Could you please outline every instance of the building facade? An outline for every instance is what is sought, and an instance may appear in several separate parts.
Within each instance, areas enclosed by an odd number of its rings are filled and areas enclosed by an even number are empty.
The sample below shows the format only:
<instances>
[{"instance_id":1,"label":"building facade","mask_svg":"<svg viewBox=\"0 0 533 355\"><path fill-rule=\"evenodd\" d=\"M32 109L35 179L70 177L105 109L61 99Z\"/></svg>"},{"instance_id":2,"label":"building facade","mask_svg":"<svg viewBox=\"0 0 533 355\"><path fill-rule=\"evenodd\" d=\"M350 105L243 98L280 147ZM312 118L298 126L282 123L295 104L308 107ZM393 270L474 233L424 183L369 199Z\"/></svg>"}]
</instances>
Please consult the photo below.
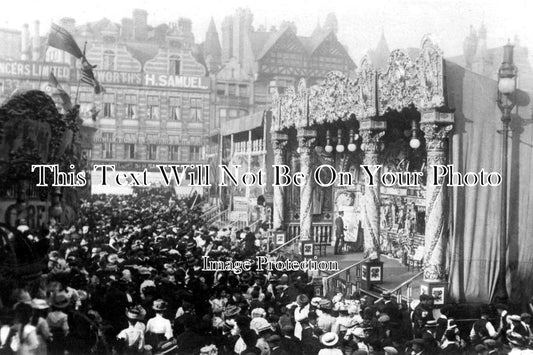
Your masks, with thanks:
<instances>
[{"instance_id":1,"label":"building facade","mask_svg":"<svg viewBox=\"0 0 533 355\"><path fill-rule=\"evenodd\" d=\"M95 95L90 87L80 86L79 98L82 114L87 117L99 110L96 122L97 132L91 159L93 163L115 164L118 170L154 169L155 164L175 163L198 163L202 160L204 140L208 131L210 82L204 65L193 56L194 42L190 20L182 19L176 24L154 29L147 29L144 12L134 11L133 29L127 27L128 21L123 21L122 27L104 20L96 24L83 26L77 29L78 35L88 38L86 56L90 63L97 66L94 73L106 90L103 94Z\"/></svg>"}]
</instances>

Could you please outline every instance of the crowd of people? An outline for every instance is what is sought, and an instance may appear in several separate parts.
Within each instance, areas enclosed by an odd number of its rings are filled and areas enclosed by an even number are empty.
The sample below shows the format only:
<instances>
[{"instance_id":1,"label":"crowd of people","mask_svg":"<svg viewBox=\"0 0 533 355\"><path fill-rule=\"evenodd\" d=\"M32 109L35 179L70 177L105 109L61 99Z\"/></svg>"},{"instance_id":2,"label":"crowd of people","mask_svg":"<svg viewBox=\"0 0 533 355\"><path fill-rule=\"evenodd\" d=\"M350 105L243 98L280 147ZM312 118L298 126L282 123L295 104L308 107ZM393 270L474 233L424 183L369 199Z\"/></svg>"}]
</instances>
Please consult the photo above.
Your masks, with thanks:
<instances>
[{"instance_id":1,"label":"crowd of people","mask_svg":"<svg viewBox=\"0 0 533 355\"><path fill-rule=\"evenodd\" d=\"M3 296L0 312L0 354L97 354L260 355L447 354L528 354L531 316L510 314L504 305L497 305L498 318L493 319L492 308L482 309L481 316L466 333L453 318L453 307L445 306L434 313L434 300L425 294L408 307L386 292L377 300L358 294L346 295L336 290L324 296L315 294L314 280L305 272L257 272L253 269L239 274L228 272L207 272L201 269L203 255L218 260L242 260L266 253L250 230L239 231L209 227L202 217L202 209L196 199L175 200L169 192L162 190L141 190L130 196L95 196L81 205L78 224L67 229L56 223L41 231L21 230L25 238L41 245L46 241L49 248L46 267L40 278L29 280L18 279L3 280Z\"/></svg>"}]
</instances>

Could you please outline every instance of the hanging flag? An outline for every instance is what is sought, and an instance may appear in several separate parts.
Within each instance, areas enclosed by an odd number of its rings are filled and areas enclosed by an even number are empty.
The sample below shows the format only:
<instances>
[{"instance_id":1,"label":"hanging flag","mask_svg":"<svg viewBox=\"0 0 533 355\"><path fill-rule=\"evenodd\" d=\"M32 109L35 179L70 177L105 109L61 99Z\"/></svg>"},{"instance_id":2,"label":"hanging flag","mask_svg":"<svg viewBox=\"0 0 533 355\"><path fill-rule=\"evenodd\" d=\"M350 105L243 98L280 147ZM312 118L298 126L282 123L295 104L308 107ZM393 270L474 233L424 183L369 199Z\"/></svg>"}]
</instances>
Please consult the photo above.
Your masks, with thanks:
<instances>
[{"instance_id":1,"label":"hanging flag","mask_svg":"<svg viewBox=\"0 0 533 355\"><path fill-rule=\"evenodd\" d=\"M92 120L95 121L97 120L97 117L100 111L101 110L97 110L95 106L93 105L89 111L91 115Z\"/></svg>"},{"instance_id":2,"label":"hanging flag","mask_svg":"<svg viewBox=\"0 0 533 355\"><path fill-rule=\"evenodd\" d=\"M80 81L94 87L94 92L95 94L99 94L105 92L105 90L100 84L97 80L92 69L96 67L96 65L91 65L83 55L81 61L82 65L81 72L81 77Z\"/></svg>"},{"instance_id":3,"label":"hanging flag","mask_svg":"<svg viewBox=\"0 0 533 355\"><path fill-rule=\"evenodd\" d=\"M50 71L49 75L49 79L48 79L50 86L56 89L62 101L62 105L66 110L70 110L72 107L72 105L70 97L63 88L62 88L57 79L53 73L53 71Z\"/></svg>"},{"instance_id":4,"label":"hanging flag","mask_svg":"<svg viewBox=\"0 0 533 355\"><path fill-rule=\"evenodd\" d=\"M72 35L68 31L61 27L53 23L48 38L48 45L55 48L65 51L77 58L82 58L83 56L82 52Z\"/></svg>"}]
</instances>

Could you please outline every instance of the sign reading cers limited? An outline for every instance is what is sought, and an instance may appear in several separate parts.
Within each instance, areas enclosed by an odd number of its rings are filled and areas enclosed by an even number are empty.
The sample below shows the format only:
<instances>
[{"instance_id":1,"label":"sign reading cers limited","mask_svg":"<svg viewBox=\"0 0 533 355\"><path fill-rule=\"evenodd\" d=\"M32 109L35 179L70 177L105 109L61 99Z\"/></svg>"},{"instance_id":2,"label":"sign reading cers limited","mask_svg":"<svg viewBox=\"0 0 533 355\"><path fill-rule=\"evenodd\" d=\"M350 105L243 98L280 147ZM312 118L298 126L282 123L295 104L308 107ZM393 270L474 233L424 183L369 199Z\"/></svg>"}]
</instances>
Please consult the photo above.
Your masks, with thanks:
<instances>
[{"instance_id":1,"label":"sign reading cers limited","mask_svg":"<svg viewBox=\"0 0 533 355\"><path fill-rule=\"evenodd\" d=\"M0 61L0 76L7 77L33 79L38 79L42 76L46 80L50 72L53 71L56 78L62 81L68 81L70 78L70 69L68 65L59 63L49 63L45 62L44 64L40 62L22 61Z\"/></svg>"}]
</instances>

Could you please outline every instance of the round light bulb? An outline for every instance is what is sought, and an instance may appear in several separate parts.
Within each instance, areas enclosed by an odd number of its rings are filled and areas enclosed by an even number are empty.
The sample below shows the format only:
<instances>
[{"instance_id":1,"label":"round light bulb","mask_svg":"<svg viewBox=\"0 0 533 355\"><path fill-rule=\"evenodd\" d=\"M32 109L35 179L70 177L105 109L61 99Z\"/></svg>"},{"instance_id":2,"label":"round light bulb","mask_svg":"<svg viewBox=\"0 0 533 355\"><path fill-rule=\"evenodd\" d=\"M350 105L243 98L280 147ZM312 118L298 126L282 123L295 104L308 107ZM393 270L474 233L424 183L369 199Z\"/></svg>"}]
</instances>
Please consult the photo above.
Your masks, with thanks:
<instances>
[{"instance_id":1,"label":"round light bulb","mask_svg":"<svg viewBox=\"0 0 533 355\"><path fill-rule=\"evenodd\" d=\"M420 143L421 144L419 139L415 138L414 138L410 140L410 147L414 149L416 149L420 147Z\"/></svg>"},{"instance_id":2,"label":"round light bulb","mask_svg":"<svg viewBox=\"0 0 533 355\"><path fill-rule=\"evenodd\" d=\"M342 145L340 144L336 146L336 150L339 154L340 153L344 152L345 147Z\"/></svg>"},{"instance_id":3,"label":"round light bulb","mask_svg":"<svg viewBox=\"0 0 533 355\"><path fill-rule=\"evenodd\" d=\"M327 153L331 153L333 151L333 147L331 145L327 145L325 146L325 150Z\"/></svg>"},{"instance_id":4,"label":"round light bulb","mask_svg":"<svg viewBox=\"0 0 533 355\"><path fill-rule=\"evenodd\" d=\"M352 143L348 144L348 149L350 152L354 152L356 149L356 144Z\"/></svg>"},{"instance_id":5,"label":"round light bulb","mask_svg":"<svg viewBox=\"0 0 533 355\"><path fill-rule=\"evenodd\" d=\"M299 146L296 151L299 155L301 152L301 150Z\"/></svg>"},{"instance_id":6,"label":"round light bulb","mask_svg":"<svg viewBox=\"0 0 533 355\"><path fill-rule=\"evenodd\" d=\"M512 78L500 78L500 79L498 83L498 90L503 94L510 94L514 92L515 90L515 80Z\"/></svg>"},{"instance_id":7,"label":"round light bulb","mask_svg":"<svg viewBox=\"0 0 533 355\"><path fill-rule=\"evenodd\" d=\"M355 133L357 134L355 134L353 139L356 141L360 138L359 134Z\"/></svg>"}]
</instances>

